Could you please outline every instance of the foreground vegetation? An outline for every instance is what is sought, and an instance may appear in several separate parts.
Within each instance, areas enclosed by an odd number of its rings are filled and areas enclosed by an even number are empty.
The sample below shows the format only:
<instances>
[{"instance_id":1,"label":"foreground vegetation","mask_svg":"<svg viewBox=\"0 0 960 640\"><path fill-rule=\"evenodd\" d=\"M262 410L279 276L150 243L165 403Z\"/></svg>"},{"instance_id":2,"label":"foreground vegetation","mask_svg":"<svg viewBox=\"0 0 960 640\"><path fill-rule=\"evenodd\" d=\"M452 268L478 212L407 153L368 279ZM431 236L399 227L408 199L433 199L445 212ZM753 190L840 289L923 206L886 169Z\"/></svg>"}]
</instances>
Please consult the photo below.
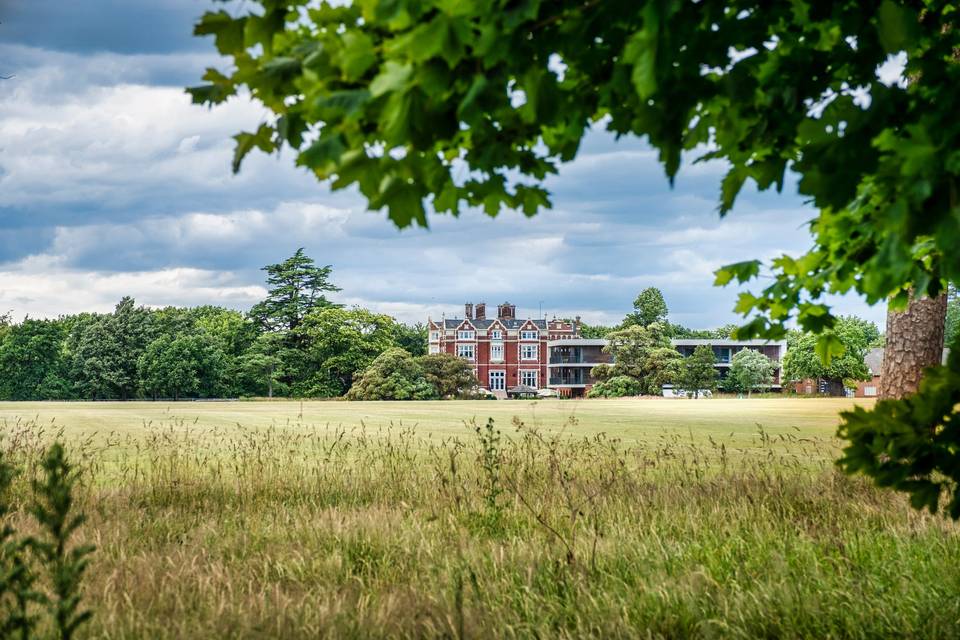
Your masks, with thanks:
<instances>
[{"instance_id":1,"label":"foreground vegetation","mask_svg":"<svg viewBox=\"0 0 960 640\"><path fill-rule=\"evenodd\" d=\"M81 634L96 637L490 637L650 636L655 637L804 637L954 636L960 619L960 538L955 523L912 510L903 498L833 471L837 443L829 436L841 401L617 401L512 403L255 403L175 405L164 418L92 431L77 418L100 407L107 417L122 405L0 405L0 413L31 410L35 419L4 422L4 451L31 475L49 438L63 438L81 471L77 506L89 515L80 537L98 546L86 580L86 601L96 612ZM465 424L430 412L434 407L467 415L496 409L498 421ZM343 415L356 411L344 424L312 422L322 415ZM128 405L126 420L145 413L148 405ZM250 411L249 427L232 421L243 408ZM368 413L393 410L394 422ZM610 418L598 429L601 407ZM22 514L14 524L30 528Z\"/></svg>"}]
</instances>

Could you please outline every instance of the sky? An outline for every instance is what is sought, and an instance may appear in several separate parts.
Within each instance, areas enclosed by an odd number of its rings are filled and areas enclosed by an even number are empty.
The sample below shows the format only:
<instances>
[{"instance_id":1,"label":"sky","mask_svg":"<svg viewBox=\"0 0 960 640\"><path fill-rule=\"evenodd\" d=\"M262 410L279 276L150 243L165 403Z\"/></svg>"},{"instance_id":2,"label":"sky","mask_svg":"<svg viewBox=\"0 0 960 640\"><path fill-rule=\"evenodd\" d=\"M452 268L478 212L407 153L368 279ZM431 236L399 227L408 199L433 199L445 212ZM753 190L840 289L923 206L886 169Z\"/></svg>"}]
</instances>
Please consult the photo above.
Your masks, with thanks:
<instances>
[{"instance_id":1,"label":"sky","mask_svg":"<svg viewBox=\"0 0 960 640\"><path fill-rule=\"evenodd\" d=\"M182 88L199 83L205 66L222 66L211 40L191 37L192 26L210 0L0 0L0 75L14 77L0 81L0 313L10 310L16 319L108 310L125 294L148 306L215 304L245 310L265 295L263 265L279 262L301 247L319 263L333 265L332 281L343 289L331 298L347 305L361 305L410 322L462 314L463 302L515 303L521 316L581 316L586 322L614 324L624 317L638 291L653 285L664 292L672 321L699 329L738 321L733 311L737 289L712 287L714 269L731 262L805 252L811 241L806 224L815 214L789 183L782 194L745 190L733 211L722 221L716 213L722 164L685 165L671 190L653 151L639 139L616 140L601 130L588 135L577 158L547 182L555 206L530 219L511 211L492 219L478 212L431 216L429 229L396 230L383 212L370 212L355 191L334 192L294 165L289 150L279 156L249 155L239 175L231 174L232 134L255 128L267 115L263 107L240 97L212 110L192 104ZM832 300L840 312L857 314L883 325L884 310L847 296Z\"/></svg>"}]
</instances>

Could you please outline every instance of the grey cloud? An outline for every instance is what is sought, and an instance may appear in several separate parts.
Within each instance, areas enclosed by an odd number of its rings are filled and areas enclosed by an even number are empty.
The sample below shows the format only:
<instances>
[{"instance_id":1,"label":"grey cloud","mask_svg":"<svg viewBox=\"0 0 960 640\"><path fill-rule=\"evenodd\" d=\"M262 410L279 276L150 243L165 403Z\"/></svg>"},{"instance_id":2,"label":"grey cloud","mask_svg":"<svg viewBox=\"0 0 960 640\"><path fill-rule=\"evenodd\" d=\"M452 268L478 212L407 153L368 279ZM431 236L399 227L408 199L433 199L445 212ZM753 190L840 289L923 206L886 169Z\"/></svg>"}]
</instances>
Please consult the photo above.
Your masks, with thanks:
<instances>
[{"instance_id":1,"label":"grey cloud","mask_svg":"<svg viewBox=\"0 0 960 640\"><path fill-rule=\"evenodd\" d=\"M341 300L395 313L408 320L455 312L464 300L515 301L524 313L535 313L541 301L545 312L612 321L626 313L637 291L649 285L662 287L675 320L691 326L713 326L737 319L731 311L738 290L712 288L712 270L726 262L805 250L810 238L802 223L812 215L788 182L786 196L745 190L734 212L722 222L715 211L722 164L684 165L672 190L655 155L642 141L598 132L586 137L579 157L548 182L556 207L531 219L510 211L493 220L473 210L458 218L431 215L431 229L396 230L382 213L368 213L355 191L333 192L293 166L288 153L279 158L252 153L238 177L229 172L233 133L255 127L265 115L259 106L239 98L212 112L189 104L181 86L195 82L204 67L218 62L210 43L170 34L202 11L203 2L181 0L165 5L142 2L71 3L56 19L75 19L76 25L56 24L44 35L26 23L65 4L43 0L35 4L17 0L19 16L0 26L20 34L0 47L0 60L18 67L16 82L0 84L0 307L38 315L110 307L121 295L130 294L150 305L215 303L245 309L263 294L260 266L283 258L301 246L323 263L333 263ZM138 44L90 25L99 10L132 34L153 19L157 27ZM856 299L844 298L845 309L864 309Z\"/></svg>"},{"instance_id":2,"label":"grey cloud","mask_svg":"<svg viewBox=\"0 0 960 640\"><path fill-rule=\"evenodd\" d=\"M7 0L0 11L0 32L5 41L49 49L79 53L87 53L107 51L123 53L165 53L188 50L201 50L213 46L208 39L203 40L192 36L193 24L206 9L216 5L208 0L88 0L74 1L52 0Z\"/></svg>"}]
</instances>

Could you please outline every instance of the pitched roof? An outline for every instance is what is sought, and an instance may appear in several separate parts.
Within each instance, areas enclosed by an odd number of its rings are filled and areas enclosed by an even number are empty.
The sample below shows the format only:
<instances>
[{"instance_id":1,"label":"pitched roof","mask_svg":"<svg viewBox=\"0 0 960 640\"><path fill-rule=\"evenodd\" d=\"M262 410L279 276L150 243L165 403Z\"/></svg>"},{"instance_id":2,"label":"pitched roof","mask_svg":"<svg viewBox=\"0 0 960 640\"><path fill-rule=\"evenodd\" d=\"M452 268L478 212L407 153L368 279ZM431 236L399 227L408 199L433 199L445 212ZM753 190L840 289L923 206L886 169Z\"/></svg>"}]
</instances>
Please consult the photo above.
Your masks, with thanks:
<instances>
[{"instance_id":1,"label":"pitched roof","mask_svg":"<svg viewBox=\"0 0 960 640\"><path fill-rule=\"evenodd\" d=\"M499 319L500 323L504 325L507 329L518 329L524 325L529 321L536 325L538 329L547 330L547 325L546 320L542 319ZM480 320L473 319L469 321L473 326L479 329L488 329L498 318L491 318ZM456 329L464 322L464 318L446 318L443 326L447 329Z\"/></svg>"},{"instance_id":2,"label":"pitched roof","mask_svg":"<svg viewBox=\"0 0 960 640\"><path fill-rule=\"evenodd\" d=\"M873 375L881 375L884 356L884 347L877 347L869 350L864 358L864 362ZM942 358L942 364L946 364L950 352L950 348L944 348Z\"/></svg>"},{"instance_id":3,"label":"pitched roof","mask_svg":"<svg viewBox=\"0 0 960 640\"><path fill-rule=\"evenodd\" d=\"M880 375L882 370L882 366L884 354L884 349L880 347L870 349L864 358L864 362L873 375Z\"/></svg>"}]
</instances>

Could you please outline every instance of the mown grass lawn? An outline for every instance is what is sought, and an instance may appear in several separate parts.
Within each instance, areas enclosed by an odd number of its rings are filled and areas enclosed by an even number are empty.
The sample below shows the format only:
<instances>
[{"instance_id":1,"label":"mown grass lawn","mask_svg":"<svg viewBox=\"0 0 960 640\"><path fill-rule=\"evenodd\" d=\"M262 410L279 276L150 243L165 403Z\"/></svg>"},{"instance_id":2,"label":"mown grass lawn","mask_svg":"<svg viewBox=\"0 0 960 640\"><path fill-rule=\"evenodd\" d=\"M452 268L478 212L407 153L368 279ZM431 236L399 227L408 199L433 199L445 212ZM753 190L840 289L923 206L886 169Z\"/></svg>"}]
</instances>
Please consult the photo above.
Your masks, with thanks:
<instances>
[{"instance_id":1,"label":"mown grass lawn","mask_svg":"<svg viewBox=\"0 0 960 640\"><path fill-rule=\"evenodd\" d=\"M706 400L648 399L501 401L349 402L340 401L172 402L74 402L0 403L0 421L26 420L65 427L70 433L101 434L111 431L134 435L146 433L145 425L156 425L176 419L196 424L198 430L239 425L249 428L276 425L300 424L324 427L357 427L363 424L372 429L403 425L414 428L424 437L443 437L463 434L465 421L494 418L498 424L509 424L514 417L549 430L565 428L573 435L594 435L602 432L612 437L641 441L666 433L692 434L697 441L724 436L751 439L759 423L772 433L790 432L800 428L805 435L830 438L836 430L838 412L854 405L853 399L714 399ZM579 420L575 430L568 427L571 415ZM862 405L873 401L859 400Z\"/></svg>"},{"instance_id":2,"label":"mown grass lawn","mask_svg":"<svg viewBox=\"0 0 960 640\"><path fill-rule=\"evenodd\" d=\"M6 453L29 470L44 441L61 430L86 479L79 502L90 517L82 536L99 546L87 582L87 602L97 612L84 634L96 637L931 637L960 635L960 527L940 517L914 512L902 497L834 472L836 413L853 403L842 399L678 400L396 403L291 402L224 403L76 403L0 404ZM484 428L486 417L495 417L494 430Z\"/></svg>"}]
</instances>

